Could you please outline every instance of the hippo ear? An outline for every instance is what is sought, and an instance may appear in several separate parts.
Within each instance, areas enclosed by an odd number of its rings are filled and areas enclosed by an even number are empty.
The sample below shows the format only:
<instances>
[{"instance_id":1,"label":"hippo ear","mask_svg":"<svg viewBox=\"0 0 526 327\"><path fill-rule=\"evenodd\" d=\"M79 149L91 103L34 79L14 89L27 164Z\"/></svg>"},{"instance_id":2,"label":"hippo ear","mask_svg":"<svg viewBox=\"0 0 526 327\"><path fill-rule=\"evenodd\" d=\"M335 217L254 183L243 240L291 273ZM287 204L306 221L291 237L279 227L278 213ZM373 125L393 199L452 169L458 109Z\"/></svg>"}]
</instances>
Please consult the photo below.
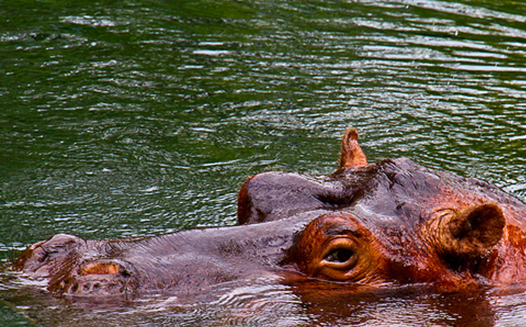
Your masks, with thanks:
<instances>
[{"instance_id":1,"label":"hippo ear","mask_svg":"<svg viewBox=\"0 0 526 327\"><path fill-rule=\"evenodd\" d=\"M339 163L339 168L352 167L362 167L368 165L367 159L360 146L358 142L358 134L356 130L350 127L345 134L342 141L342 145Z\"/></svg>"},{"instance_id":2,"label":"hippo ear","mask_svg":"<svg viewBox=\"0 0 526 327\"><path fill-rule=\"evenodd\" d=\"M485 255L488 251L499 242L502 237L505 224L505 220L502 211L498 205L494 203L488 203L469 208L459 213L450 216L442 222L440 240L440 246L444 254L456 256L465 256L472 257Z\"/></svg>"}]
</instances>

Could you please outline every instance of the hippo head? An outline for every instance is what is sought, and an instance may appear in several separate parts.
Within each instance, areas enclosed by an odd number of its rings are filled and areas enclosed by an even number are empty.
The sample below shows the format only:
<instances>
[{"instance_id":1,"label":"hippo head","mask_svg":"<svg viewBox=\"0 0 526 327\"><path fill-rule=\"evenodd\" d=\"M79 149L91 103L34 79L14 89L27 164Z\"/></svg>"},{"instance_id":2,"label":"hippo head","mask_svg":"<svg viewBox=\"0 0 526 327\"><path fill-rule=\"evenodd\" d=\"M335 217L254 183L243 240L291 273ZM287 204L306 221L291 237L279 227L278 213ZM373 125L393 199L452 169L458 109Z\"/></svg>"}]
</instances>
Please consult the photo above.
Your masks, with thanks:
<instances>
[{"instance_id":1,"label":"hippo head","mask_svg":"<svg viewBox=\"0 0 526 327\"><path fill-rule=\"evenodd\" d=\"M70 295L88 298L118 295L126 301L151 291L176 292L200 292L207 287L222 283L271 276L277 280L298 285L322 285L348 290L354 287L401 285L419 283L437 286L442 292L489 283L526 283L526 221L526 206L520 201L485 182L425 168L406 158L388 159L370 165L359 145L356 131L351 129L344 135L339 167L332 175L314 177L295 173L273 172L260 173L248 179L241 188L238 199L238 226L189 230L159 236L114 240L84 240L75 236L61 234L28 247L15 262L15 268L36 277L49 279L48 290L57 295Z\"/></svg>"},{"instance_id":2,"label":"hippo head","mask_svg":"<svg viewBox=\"0 0 526 327\"><path fill-rule=\"evenodd\" d=\"M377 227L368 227L369 220L357 218L361 215L345 212L333 212L322 215L313 220L296 237L294 244L288 251L284 264L292 266L309 277L319 280L368 285L379 285L387 283L432 283L446 289L452 286L456 289L462 284L470 284L474 273L480 272L494 246L501 240L505 223L503 213L496 204L485 204L457 213L452 211L435 213L428 222L411 231L407 228Z\"/></svg>"},{"instance_id":3,"label":"hippo head","mask_svg":"<svg viewBox=\"0 0 526 327\"><path fill-rule=\"evenodd\" d=\"M506 218L499 202L505 195L487 183L427 169L407 159L390 159L369 165L357 141L357 132L351 128L344 136L339 170L330 176L316 179L299 174L269 172L254 176L243 185L239 197L239 221L245 224L283 219L314 210L325 210L323 214L308 223L304 229L298 232L282 263L289 268L302 273L310 279L368 285L420 283L432 283L444 289L454 289L481 279L494 277L495 261L498 255L497 246L503 237Z\"/></svg>"}]
</instances>

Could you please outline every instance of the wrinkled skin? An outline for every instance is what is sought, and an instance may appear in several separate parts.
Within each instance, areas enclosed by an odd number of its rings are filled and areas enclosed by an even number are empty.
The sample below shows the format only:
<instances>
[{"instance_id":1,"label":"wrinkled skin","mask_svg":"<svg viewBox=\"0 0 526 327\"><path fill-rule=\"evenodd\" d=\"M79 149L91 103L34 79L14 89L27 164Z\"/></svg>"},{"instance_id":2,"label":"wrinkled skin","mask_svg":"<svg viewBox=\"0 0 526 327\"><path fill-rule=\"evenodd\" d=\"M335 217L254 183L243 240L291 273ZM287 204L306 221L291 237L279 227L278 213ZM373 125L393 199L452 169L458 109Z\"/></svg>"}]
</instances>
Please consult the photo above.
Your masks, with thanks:
<instances>
[{"instance_id":1,"label":"wrinkled skin","mask_svg":"<svg viewBox=\"0 0 526 327\"><path fill-rule=\"evenodd\" d=\"M58 296L86 297L119 296L127 300L152 292L199 292L212 285L237 280L271 276L284 283L309 285L326 284L327 288L354 289L358 286L374 288L419 283L424 283L445 292L482 285L526 283L526 207L524 203L483 181L427 169L405 158L384 160L370 165L359 145L356 131L350 128L343 138L339 169L330 176L316 178L293 173L268 172L255 175L245 182L240 191L238 202L238 218L240 226L191 230L156 237L116 240L84 240L74 236L61 234L30 246L15 263L15 268L35 277L48 278L48 289Z\"/></svg>"}]
</instances>

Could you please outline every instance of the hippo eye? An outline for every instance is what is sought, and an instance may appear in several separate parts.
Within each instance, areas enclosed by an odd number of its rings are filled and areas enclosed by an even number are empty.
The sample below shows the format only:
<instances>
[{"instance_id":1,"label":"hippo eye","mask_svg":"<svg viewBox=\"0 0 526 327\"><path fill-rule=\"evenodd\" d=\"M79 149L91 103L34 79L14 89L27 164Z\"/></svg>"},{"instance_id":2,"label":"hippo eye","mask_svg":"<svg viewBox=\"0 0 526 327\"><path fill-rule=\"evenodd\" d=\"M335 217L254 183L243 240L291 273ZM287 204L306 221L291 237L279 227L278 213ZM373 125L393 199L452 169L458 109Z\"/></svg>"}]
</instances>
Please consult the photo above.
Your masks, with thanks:
<instances>
[{"instance_id":1,"label":"hippo eye","mask_svg":"<svg viewBox=\"0 0 526 327\"><path fill-rule=\"evenodd\" d=\"M324 259L329 262L340 263L344 263L348 261L354 254L354 251L353 251L349 249L338 249L328 254Z\"/></svg>"},{"instance_id":2,"label":"hippo eye","mask_svg":"<svg viewBox=\"0 0 526 327\"><path fill-rule=\"evenodd\" d=\"M326 245L325 250L320 263L323 266L328 269L334 269L340 271L348 271L352 269L356 264L358 260L358 256L356 253L356 244L351 238L345 237L338 237L330 240Z\"/></svg>"}]
</instances>

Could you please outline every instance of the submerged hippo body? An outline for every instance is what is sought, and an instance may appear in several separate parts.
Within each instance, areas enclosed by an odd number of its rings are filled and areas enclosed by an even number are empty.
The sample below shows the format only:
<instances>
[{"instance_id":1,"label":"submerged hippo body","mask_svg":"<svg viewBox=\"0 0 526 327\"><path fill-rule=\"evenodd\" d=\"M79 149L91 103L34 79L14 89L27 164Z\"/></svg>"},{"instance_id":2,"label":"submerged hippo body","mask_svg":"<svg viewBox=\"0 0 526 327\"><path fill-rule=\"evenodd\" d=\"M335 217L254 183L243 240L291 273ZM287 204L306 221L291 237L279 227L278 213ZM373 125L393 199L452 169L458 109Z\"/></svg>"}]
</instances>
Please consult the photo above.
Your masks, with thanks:
<instances>
[{"instance_id":1,"label":"submerged hippo body","mask_svg":"<svg viewBox=\"0 0 526 327\"><path fill-rule=\"evenodd\" d=\"M526 283L526 207L524 203L483 181L427 169L405 158L384 160L370 165L358 144L356 131L349 129L343 139L340 167L334 174L324 177L312 177L293 173L269 172L252 176L240 189L238 204L239 226L190 230L154 237L118 240L84 240L74 236L61 234L29 247L15 263L15 268L35 277L48 278L48 289L56 295L95 297L99 295L117 295L129 300L147 292L200 292L211 285L241 279L273 276L285 283L327 283L327 287L350 288L360 285L379 287L424 283L448 291L481 284L498 284Z\"/></svg>"}]
</instances>

